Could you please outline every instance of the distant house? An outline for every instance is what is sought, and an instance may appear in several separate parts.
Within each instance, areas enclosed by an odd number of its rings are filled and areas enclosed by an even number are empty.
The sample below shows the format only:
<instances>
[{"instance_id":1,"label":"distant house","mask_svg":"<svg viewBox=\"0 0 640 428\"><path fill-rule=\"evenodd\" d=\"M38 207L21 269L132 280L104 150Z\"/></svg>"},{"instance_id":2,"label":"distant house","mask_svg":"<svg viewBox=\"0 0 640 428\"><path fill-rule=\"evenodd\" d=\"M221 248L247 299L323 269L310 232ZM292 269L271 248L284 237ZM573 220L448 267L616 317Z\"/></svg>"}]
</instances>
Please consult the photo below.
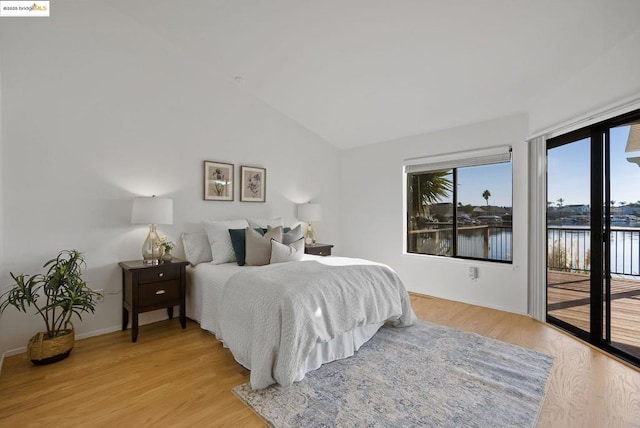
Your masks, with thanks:
<instances>
[{"instance_id":1,"label":"distant house","mask_svg":"<svg viewBox=\"0 0 640 428\"><path fill-rule=\"evenodd\" d=\"M618 207L619 211L620 214L625 215L636 215L640 214L640 206L624 205L626 206Z\"/></svg>"},{"instance_id":2,"label":"distant house","mask_svg":"<svg viewBox=\"0 0 640 428\"><path fill-rule=\"evenodd\" d=\"M589 214L590 212L590 205L580 204L576 204L572 205L566 205L558 208L557 211L560 212L570 214L577 214L582 215Z\"/></svg>"}]
</instances>

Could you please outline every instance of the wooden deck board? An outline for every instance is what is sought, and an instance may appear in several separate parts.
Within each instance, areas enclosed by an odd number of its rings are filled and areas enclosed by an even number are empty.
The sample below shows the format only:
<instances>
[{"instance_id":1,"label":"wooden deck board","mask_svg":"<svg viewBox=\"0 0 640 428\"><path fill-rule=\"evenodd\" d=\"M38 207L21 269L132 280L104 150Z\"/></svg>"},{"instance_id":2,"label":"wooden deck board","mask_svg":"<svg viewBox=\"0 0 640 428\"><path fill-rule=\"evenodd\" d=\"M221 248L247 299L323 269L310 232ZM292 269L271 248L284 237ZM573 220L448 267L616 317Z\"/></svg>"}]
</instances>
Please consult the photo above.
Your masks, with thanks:
<instances>
[{"instance_id":1,"label":"wooden deck board","mask_svg":"<svg viewBox=\"0 0 640 428\"><path fill-rule=\"evenodd\" d=\"M565 321L586 331L590 329L590 280L587 274L552 271L550 269L547 273L548 282L547 293L547 303L551 309L548 313L561 320ZM615 344L619 344L629 352L629 349L636 349L640 351L640 280L616 277L611 279L611 293L612 297L611 310L611 339Z\"/></svg>"}]
</instances>

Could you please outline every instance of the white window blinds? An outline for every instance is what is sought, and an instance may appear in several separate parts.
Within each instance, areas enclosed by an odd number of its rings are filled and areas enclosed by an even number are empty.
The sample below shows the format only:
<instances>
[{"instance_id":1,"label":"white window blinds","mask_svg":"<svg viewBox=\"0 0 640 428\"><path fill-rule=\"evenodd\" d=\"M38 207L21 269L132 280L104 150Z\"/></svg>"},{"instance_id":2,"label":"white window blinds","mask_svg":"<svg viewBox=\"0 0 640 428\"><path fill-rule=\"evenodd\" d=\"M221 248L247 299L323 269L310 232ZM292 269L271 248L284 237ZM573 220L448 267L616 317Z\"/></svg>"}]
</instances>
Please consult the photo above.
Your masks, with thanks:
<instances>
[{"instance_id":1,"label":"white window blinds","mask_svg":"<svg viewBox=\"0 0 640 428\"><path fill-rule=\"evenodd\" d=\"M456 168L494 164L508 162L511 160L511 146L500 146L491 148L474 150L427 157L408 159L404 160L404 167L405 173L415 173L445 170Z\"/></svg>"}]
</instances>

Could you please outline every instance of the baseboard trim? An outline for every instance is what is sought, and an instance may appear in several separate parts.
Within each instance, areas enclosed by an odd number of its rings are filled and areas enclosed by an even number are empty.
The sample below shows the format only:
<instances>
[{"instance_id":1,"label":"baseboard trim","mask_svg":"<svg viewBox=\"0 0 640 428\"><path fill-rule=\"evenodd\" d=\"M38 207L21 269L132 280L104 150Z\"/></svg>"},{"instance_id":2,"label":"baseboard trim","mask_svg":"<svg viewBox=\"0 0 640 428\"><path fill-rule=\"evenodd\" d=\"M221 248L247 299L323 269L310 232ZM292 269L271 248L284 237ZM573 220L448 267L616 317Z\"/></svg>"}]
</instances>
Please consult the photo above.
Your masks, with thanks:
<instances>
[{"instance_id":1,"label":"baseboard trim","mask_svg":"<svg viewBox=\"0 0 640 428\"><path fill-rule=\"evenodd\" d=\"M3 355L5 357L9 357L21 354L26 352L26 346L22 347L5 351Z\"/></svg>"},{"instance_id":2,"label":"baseboard trim","mask_svg":"<svg viewBox=\"0 0 640 428\"><path fill-rule=\"evenodd\" d=\"M517 315L531 316L525 312L514 311L513 309L507 308L502 307L498 305L489 305L482 303L476 302L472 300L467 301L461 300L456 300L451 298L438 296L439 295L429 295L413 291L408 291L409 295L414 295L418 297L431 298L436 298L442 300L447 300L452 302L461 303L474 306L505 312Z\"/></svg>"},{"instance_id":3,"label":"baseboard trim","mask_svg":"<svg viewBox=\"0 0 640 428\"><path fill-rule=\"evenodd\" d=\"M111 333L113 332L122 330L121 326L113 326L97 330L90 332L79 334L76 335L76 339L78 339L78 340L87 338L101 335Z\"/></svg>"},{"instance_id":4,"label":"baseboard trim","mask_svg":"<svg viewBox=\"0 0 640 428\"><path fill-rule=\"evenodd\" d=\"M93 331L75 335L75 339L78 340L110 333L121 330L121 326L114 326L106 328ZM0 362L0 374L2 369L2 363L5 357L9 357L25 353L27 349L25 345L24 347L17 348L10 350L5 351L2 355Z\"/></svg>"},{"instance_id":5,"label":"baseboard trim","mask_svg":"<svg viewBox=\"0 0 640 428\"><path fill-rule=\"evenodd\" d=\"M138 321L140 326L162 321L166 319L166 311L161 310L141 314L141 319ZM111 333L122 330L121 325L118 325L78 334L76 333L75 339L78 340ZM4 358L21 354L26 352L27 346L8 350L0 354L0 373L1 375ZM132 327L130 322L129 329Z\"/></svg>"}]
</instances>

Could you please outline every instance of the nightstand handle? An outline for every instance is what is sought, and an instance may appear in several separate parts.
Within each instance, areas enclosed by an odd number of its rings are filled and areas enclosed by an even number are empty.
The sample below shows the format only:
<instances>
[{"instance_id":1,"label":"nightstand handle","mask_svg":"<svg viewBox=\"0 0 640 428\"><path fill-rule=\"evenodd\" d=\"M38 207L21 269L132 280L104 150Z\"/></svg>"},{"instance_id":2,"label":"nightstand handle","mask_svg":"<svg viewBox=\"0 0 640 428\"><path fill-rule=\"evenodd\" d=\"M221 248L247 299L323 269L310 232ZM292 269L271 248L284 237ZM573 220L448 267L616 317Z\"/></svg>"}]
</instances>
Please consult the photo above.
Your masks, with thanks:
<instances>
[{"instance_id":1,"label":"nightstand handle","mask_svg":"<svg viewBox=\"0 0 640 428\"><path fill-rule=\"evenodd\" d=\"M155 293L156 295L160 295L165 294L165 290L163 289L159 290L158 289Z\"/></svg>"},{"instance_id":2,"label":"nightstand handle","mask_svg":"<svg viewBox=\"0 0 640 428\"><path fill-rule=\"evenodd\" d=\"M159 277L163 277L164 275L164 273L162 272L158 274Z\"/></svg>"}]
</instances>

